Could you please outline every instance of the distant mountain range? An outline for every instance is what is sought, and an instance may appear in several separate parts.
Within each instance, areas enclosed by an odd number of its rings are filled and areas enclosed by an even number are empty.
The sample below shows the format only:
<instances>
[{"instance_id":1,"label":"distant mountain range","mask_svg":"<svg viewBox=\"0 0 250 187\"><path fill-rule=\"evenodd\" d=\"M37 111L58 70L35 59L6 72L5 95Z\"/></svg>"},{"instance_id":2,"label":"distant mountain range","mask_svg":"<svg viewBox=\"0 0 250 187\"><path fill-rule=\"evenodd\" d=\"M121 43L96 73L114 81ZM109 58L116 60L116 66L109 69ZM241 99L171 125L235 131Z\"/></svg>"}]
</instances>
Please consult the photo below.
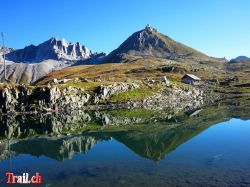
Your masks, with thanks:
<instances>
[{"instance_id":1,"label":"distant mountain range","mask_svg":"<svg viewBox=\"0 0 250 187\"><path fill-rule=\"evenodd\" d=\"M221 68L225 66L227 60L223 58L218 58L210 57L200 52L174 40L169 37L162 34L148 24L145 28L133 34L127 39L116 49L106 56L106 53L95 53L83 45L78 42L76 43L68 42L65 40L54 37L36 46L32 45L26 47L22 49L15 50L11 48L5 48L7 64L7 79L13 82L18 82L31 83L53 71L73 65L90 64L113 63L119 63L132 62L136 57L145 58L157 58L175 60L186 62L190 61L196 64L205 64ZM240 61L249 61L249 57L240 56L230 61L231 64ZM3 82L4 71L3 66L0 66L0 78Z\"/></svg>"},{"instance_id":2,"label":"distant mountain range","mask_svg":"<svg viewBox=\"0 0 250 187\"><path fill-rule=\"evenodd\" d=\"M235 58L230 60L227 65L226 68L227 70L232 71L241 71L239 72L245 71L249 71L250 73L250 58L245 56L239 56Z\"/></svg>"},{"instance_id":3,"label":"distant mountain range","mask_svg":"<svg viewBox=\"0 0 250 187\"><path fill-rule=\"evenodd\" d=\"M246 56L239 56L235 58L230 60L229 63L233 63L244 62L250 62L250 58Z\"/></svg>"}]
</instances>

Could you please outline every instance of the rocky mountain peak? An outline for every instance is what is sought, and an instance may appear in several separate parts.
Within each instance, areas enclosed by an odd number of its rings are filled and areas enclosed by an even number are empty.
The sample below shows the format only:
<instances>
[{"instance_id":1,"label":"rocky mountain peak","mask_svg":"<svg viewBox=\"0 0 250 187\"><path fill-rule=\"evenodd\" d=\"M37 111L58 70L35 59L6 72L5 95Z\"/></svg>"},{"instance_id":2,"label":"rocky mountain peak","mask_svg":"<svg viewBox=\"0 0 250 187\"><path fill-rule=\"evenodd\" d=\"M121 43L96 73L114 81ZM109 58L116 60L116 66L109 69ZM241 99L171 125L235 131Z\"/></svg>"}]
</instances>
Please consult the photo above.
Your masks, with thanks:
<instances>
[{"instance_id":1,"label":"rocky mountain peak","mask_svg":"<svg viewBox=\"0 0 250 187\"><path fill-rule=\"evenodd\" d=\"M153 28L149 23L145 28L133 34L126 40L114 51L110 54L108 56L109 60L111 58L113 59L109 61L117 62L115 61L120 61L120 60L124 55L145 56L150 56L161 57L166 58L170 56L170 50L168 50L166 44L158 34L157 29Z\"/></svg>"},{"instance_id":2,"label":"rocky mountain peak","mask_svg":"<svg viewBox=\"0 0 250 187\"><path fill-rule=\"evenodd\" d=\"M60 39L56 37L51 37L53 38L50 38L47 42L51 44L51 45L62 46L68 46L69 44L73 44L71 42L67 42L64 38L62 39Z\"/></svg>"},{"instance_id":3,"label":"rocky mountain peak","mask_svg":"<svg viewBox=\"0 0 250 187\"><path fill-rule=\"evenodd\" d=\"M45 44L45 45L49 44L48 47L52 47L56 54L57 52L58 56L58 59L73 60L81 60L89 58L92 54L93 54L91 50L90 50L86 47L78 42L76 43L69 42L64 39L59 39L55 37L53 37L43 44Z\"/></svg>"},{"instance_id":4,"label":"rocky mountain peak","mask_svg":"<svg viewBox=\"0 0 250 187\"><path fill-rule=\"evenodd\" d=\"M129 61L130 56L143 56L169 59L190 58L194 59L197 61L208 59L208 56L187 46L176 41L167 36L162 34L149 24L147 24L145 28L133 34L126 40L115 50L108 55L106 59L107 62L120 62Z\"/></svg>"},{"instance_id":5,"label":"rocky mountain peak","mask_svg":"<svg viewBox=\"0 0 250 187\"><path fill-rule=\"evenodd\" d=\"M147 24L145 28L146 31L155 32L157 32L157 29L153 28L150 24Z\"/></svg>"}]
</instances>

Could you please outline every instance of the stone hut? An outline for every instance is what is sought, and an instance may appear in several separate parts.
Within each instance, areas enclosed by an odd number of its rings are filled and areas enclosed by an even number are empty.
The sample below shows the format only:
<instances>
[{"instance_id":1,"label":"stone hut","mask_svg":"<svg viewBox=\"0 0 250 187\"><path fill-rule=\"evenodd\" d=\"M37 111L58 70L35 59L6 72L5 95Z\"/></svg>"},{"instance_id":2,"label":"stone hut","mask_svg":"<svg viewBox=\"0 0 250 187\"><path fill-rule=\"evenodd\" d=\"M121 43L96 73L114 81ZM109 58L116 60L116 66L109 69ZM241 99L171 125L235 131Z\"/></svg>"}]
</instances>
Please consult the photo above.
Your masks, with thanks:
<instances>
[{"instance_id":1,"label":"stone hut","mask_svg":"<svg viewBox=\"0 0 250 187\"><path fill-rule=\"evenodd\" d=\"M182 79L182 82L187 84L198 85L201 80L200 78L194 75L190 74L185 74Z\"/></svg>"}]
</instances>

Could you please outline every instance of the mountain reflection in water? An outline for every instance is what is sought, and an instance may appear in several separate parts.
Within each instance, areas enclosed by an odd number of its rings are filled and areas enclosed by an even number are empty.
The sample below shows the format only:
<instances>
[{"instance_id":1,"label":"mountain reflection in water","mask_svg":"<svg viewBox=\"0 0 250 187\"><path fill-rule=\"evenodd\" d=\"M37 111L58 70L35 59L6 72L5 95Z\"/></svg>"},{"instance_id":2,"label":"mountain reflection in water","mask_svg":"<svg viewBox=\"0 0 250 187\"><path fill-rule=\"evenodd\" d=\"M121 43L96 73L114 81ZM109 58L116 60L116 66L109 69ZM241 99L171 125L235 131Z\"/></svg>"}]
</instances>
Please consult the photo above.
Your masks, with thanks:
<instances>
[{"instance_id":1,"label":"mountain reflection in water","mask_svg":"<svg viewBox=\"0 0 250 187\"><path fill-rule=\"evenodd\" d=\"M238 99L236 100L225 101L193 111L186 111L180 114L171 114L166 111L149 111L142 109L129 110L124 110L89 112L73 112L70 114L62 114L58 113L29 115L7 116L1 116L0 127L0 134L1 138L0 149L0 161L8 159L10 155L15 156L21 154L29 154L35 156L46 156L59 161L70 159L75 155L79 153L86 153L101 141L108 141L113 138L125 145L140 156L157 162L161 160L172 151L182 144L191 139L212 125L235 118L246 120L250 119L250 99Z\"/></svg>"}]
</instances>

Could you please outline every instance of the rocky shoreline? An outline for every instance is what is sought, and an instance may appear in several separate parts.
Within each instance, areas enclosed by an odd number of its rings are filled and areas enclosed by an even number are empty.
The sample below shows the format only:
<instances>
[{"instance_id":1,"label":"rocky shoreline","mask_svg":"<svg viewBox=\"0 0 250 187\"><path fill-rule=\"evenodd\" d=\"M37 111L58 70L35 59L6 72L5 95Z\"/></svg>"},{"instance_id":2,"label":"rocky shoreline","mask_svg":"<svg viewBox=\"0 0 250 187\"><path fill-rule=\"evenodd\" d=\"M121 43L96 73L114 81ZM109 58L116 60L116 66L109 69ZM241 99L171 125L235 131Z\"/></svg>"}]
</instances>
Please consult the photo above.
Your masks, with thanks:
<instances>
[{"instance_id":1,"label":"rocky shoreline","mask_svg":"<svg viewBox=\"0 0 250 187\"><path fill-rule=\"evenodd\" d=\"M186 109L198 108L207 102L221 99L221 96L217 94L212 94L196 87L182 88L175 85L164 86L159 92L142 100L136 101L129 100L125 102L124 101L113 103L108 100L114 95L138 89L141 85L133 83L115 83L107 86L100 86L91 93L86 91L82 88L71 87L61 88L56 85L50 85L42 87L32 87L23 85L15 86L8 86L0 90L0 114L17 114L38 113L42 113L58 111L87 110L100 110L109 109L128 108L128 109L140 107L151 109L174 108L175 111L180 111Z\"/></svg>"}]
</instances>

